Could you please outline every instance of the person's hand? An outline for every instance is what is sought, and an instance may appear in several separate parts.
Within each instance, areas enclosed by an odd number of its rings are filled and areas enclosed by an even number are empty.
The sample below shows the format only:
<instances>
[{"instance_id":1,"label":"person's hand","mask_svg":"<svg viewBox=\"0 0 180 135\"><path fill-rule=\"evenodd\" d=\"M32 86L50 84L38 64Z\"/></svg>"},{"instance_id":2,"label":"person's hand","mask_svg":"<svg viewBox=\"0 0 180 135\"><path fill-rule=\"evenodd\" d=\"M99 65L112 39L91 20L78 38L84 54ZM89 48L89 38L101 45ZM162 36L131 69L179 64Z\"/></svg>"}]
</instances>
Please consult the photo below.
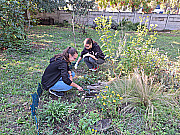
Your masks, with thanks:
<instances>
[{"instance_id":1,"label":"person's hand","mask_svg":"<svg viewBox=\"0 0 180 135\"><path fill-rule=\"evenodd\" d=\"M84 91L82 87L78 86L77 90L78 88L78 91Z\"/></svg>"},{"instance_id":2,"label":"person's hand","mask_svg":"<svg viewBox=\"0 0 180 135\"><path fill-rule=\"evenodd\" d=\"M72 81L73 81L73 79L72 75L68 78Z\"/></svg>"},{"instance_id":3,"label":"person's hand","mask_svg":"<svg viewBox=\"0 0 180 135\"><path fill-rule=\"evenodd\" d=\"M92 54L86 53L87 54L83 55L83 58L87 56L90 56Z\"/></svg>"},{"instance_id":4,"label":"person's hand","mask_svg":"<svg viewBox=\"0 0 180 135\"><path fill-rule=\"evenodd\" d=\"M74 67L76 69L77 69L78 63L77 61Z\"/></svg>"}]
</instances>

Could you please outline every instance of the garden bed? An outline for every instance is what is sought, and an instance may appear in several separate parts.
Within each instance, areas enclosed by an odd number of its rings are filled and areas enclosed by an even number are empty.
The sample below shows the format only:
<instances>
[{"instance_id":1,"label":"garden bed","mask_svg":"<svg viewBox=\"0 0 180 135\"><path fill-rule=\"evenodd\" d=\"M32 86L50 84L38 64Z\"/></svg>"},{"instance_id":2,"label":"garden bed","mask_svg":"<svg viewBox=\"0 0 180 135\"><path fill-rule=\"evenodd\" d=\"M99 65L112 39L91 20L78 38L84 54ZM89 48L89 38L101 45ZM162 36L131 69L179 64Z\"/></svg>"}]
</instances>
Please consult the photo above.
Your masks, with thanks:
<instances>
[{"instance_id":1,"label":"garden bed","mask_svg":"<svg viewBox=\"0 0 180 135\"><path fill-rule=\"evenodd\" d=\"M178 59L173 59L172 63L167 67L166 71L163 72L152 86L147 84L151 84L149 79L154 79L153 76L148 76L147 78L141 74L136 74L134 72L125 77L126 73L122 72L121 76L115 76L110 62L106 61L104 65L100 66L100 70L97 72L89 72L87 67L82 61L76 71L72 65L72 69L76 74L75 82L94 93L83 92L79 92L74 88L66 93L64 97L58 98L48 94L48 92L44 92L40 100L37 112L38 126L38 130L37 129L35 120L31 115L30 108L31 100L31 94L37 90L37 83L41 81L42 74L49 63L50 58L59 53L69 45L73 45L74 36L69 28L61 28L54 26L35 26L29 33L29 39L31 39L36 47L31 49L33 53L25 54L14 52L9 53L2 50L0 61L1 78L0 83L1 83L0 118L1 119L0 134L37 134L37 130L40 134L46 135L53 134L170 134L174 135L179 133L179 124L180 118L179 111L179 84L177 79L178 77ZM172 33L161 33L156 37L160 40L156 42L155 47L159 47L170 54L174 54L172 58L176 58L180 55L177 53L180 41L177 33L170 32ZM93 37L93 39L101 44L97 32L91 29L87 29L87 35L83 35L77 32L76 47L79 53L82 49L82 41L87 37ZM163 91L164 86L168 86L168 90ZM141 81L148 79L148 83ZM38 46L42 44L46 46ZM177 88L176 86L171 84L177 84ZM135 76L140 77L135 79ZM172 45L175 47L172 49Z\"/></svg>"}]
</instances>

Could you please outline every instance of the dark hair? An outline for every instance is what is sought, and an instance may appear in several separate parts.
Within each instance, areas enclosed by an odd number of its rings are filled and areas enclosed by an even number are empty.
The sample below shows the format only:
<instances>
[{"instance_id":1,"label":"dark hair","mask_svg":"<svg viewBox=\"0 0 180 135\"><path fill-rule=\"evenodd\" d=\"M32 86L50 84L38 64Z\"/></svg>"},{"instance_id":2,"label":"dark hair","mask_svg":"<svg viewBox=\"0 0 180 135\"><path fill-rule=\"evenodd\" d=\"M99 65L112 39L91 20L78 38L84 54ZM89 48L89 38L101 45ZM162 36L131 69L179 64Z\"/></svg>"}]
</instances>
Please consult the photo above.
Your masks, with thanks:
<instances>
[{"instance_id":1,"label":"dark hair","mask_svg":"<svg viewBox=\"0 0 180 135\"><path fill-rule=\"evenodd\" d=\"M73 56L75 53L78 54L77 50L75 48L71 47L67 47L63 52L62 54L58 54L54 56L55 58L55 60L60 57L64 58L65 60L69 62L69 54L71 54Z\"/></svg>"},{"instance_id":2,"label":"dark hair","mask_svg":"<svg viewBox=\"0 0 180 135\"><path fill-rule=\"evenodd\" d=\"M84 44L92 44L92 45L97 42L93 41L91 38L87 38L84 40Z\"/></svg>"}]
</instances>

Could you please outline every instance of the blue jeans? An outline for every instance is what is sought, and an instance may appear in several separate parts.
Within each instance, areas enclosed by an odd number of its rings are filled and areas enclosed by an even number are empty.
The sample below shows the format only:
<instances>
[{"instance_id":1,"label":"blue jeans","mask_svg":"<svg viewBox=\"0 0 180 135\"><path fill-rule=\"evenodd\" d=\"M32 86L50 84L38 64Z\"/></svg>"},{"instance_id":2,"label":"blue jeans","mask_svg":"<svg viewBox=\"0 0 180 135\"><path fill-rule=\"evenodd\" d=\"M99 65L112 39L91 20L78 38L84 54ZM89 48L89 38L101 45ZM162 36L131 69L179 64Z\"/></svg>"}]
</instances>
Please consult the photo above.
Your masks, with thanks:
<instances>
[{"instance_id":1,"label":"blue jeans","mask_svg":"<svg viewBox=\"0 0 180 135\"><path fill-rule=\"evenodd\" d=\"M73 88L73 87L66 84L62 81L62 76L57 83L49 89L52 90L59 92L60 91L67 91ZM72 77L76 76L75 75L75 74L72 70ZM68 79L70 77L68 74Z\"/></svg>"}]
</instances>

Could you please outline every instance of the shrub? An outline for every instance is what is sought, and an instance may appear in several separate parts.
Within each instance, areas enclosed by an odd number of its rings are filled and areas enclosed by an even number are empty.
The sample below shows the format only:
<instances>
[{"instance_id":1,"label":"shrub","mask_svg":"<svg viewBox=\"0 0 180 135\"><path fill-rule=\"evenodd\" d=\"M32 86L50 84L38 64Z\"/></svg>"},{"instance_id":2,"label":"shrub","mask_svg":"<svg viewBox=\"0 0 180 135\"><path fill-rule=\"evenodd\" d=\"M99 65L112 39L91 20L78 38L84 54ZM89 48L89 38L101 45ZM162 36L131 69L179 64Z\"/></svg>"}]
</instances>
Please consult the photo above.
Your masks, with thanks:
<instances>
[{"instance_id":1,"label":"shrub","mask_svg":"<svg viewBox=\"0 0 180 135\"><path fill-rule=\"evenodd\" d=\"M138 68L139 72L140 70L144 70L144 72L146 75L158 73L160 71L161 67L166 67L167 65L168 58L166 54L160 54L159 50L154 48L153 49L153 45L156 41L157 37L156 38L157 33L155 30L152 35L148 35L149 28L148 30L147 25L147 21L149 20L144 21L146 22L144 26L139 25L138 27L137 34L138 35L133 38L131 36L131 40L126 43L127 44L122 45L121 56L118 66L116 70L118 69L122 70L122 72L128 73L133 72L134 68Z\"/></svg>"},{"instance_id":2,"label":"shrub","mask_svg":"<svg viewBox=\"0 0 180 135\"><path fill-rule=\"evenodd\" d=\"M89 112L84 114L84 115L79 121L79 126L81 135L83 133L88 134L92 134L93 131L92 130L93 125L99 120L100 120L100 114L97 112L91 111Z\"/></svg>"},{"instance_id":3,"label":"shrub","mask_svg":"<svg viewBox=\"0 0 180 135\"><path fill-rule=\"evenodd\" d=\"M149 20L146 20L146 22L143 27L141 24L138 27L137 33L134 37L130 37L130 41L127 41L125 36L122 40L121 38L117 40L117 37L118 31L113 32L108 29L111 27L111 22L110 20L108 24L107 21L108 17L100 17L96 19L96 24L99 25L95 28L98 32L100 39L100 40L103 44L102 47L106 56L106 58L110 67L115 75L119 74L119 76L123 74L128 74L134 71L134 68L138 68L139 70L143 69L146 75L147 74L152 73L154 74L159 71L161 66L165 67L168 59L166 55L162 54L159 53L158 49L154 49L152 45L156 42L157 36L156 38L157 33L155 30L152 35L148 35L149 28L148 30L147 25L147 21Z\"/></svg>"},{"instance_id":4,"label":"shrub","mask_svg":"<svg viewBox=\"0 0 180 135\"><path fill-rule=\"evenodd\" d=\"M72 103L70 104L67 102L61 102L60 99L62 98L59 98L58 101L56 100L53 101L51 100L48 105L45 105L44 108L40 114L42 118L42 121L51 125L54 125L55 123L59 123L63 122L62 123L66 121L70 115L74 113L76 110L75 108L77 104L76 103Z\"/></svg>"},{"instance_id":5,"label":"shrub","mask_svg":"<svg viewBox=\"0 0 180 135\"><path fill-rule=\"evenodd\" d=\"M110 24L110 28L116 30L117 30L118 26L119 26L117 22L114 20L110 18L112 17L107 18L109 17L103 17L103 16L95 18L95 20L93 22L92 28L97 29L95 28L100 26L98 26L99 24L102 29L104 26L104 24ZM105 22L101 22L100 20L105 20ZM104 19L105 18L107 19Z\"/></svg>"},{"instance_id":6,"label":"shrub","mask_svg":"<svg viewBox=\"0 0 180 135\"><path fill-rule=\"evenodd\" d=\"M137 134L145 133L149 134L154 132L154 129L158 129L155 132L159 133L163 132L164 133L178 133L177 121L172 118L177 119L179 114L177 101L174 100L174 96L178 95L180 93L163 93L162 95L161 87L154 85L153 78L151 78L142 73L138 73L138 71L128 78L124 77L121 79L115 79L110 86L106 86L106 89L101 92L97 97L97 106L104 117L112 119L113 123L111 126L113 127L113 132L114 130L119 131L124 134L130 133L133 134ZM174 129L170 131L169 125ZM167 108L172 109L172 112L167 110ZM161 130L165 125L166 129ZM162 113L164 117L161 117ZM166 120L170 122L168 124ZM162 108L166 108L166 110ZM146 125L145 127L142 125ZM158 110L161 109L161 111Z\"/></svg>"},{"instance_id":7,"label":"shrub","mask_svg":"<svg viewBox=\"0 0 180 135\"><path fill-rule=\"evenodd\" d=\"M120 113L121 101L123 98L124 97L121 97L119 93L116 92L112 89L107 86L106 87L107 90L105 90L101 91L101 94L97 96L97 103L101 112L107 117L114 118L120 117Z\"/></svg>"},{"instance_id":8,"label":"shrub","mask_svg":"<svg viewBox=\"0 0 180 135\"><path fill-rule=\"evenodd\" d=\"M109 73L107 74L112 74L112 76L115 72L115 66L114 68L116 61L116 57L117 59L120 55L121 54L117 51L120 49L117 44L121 41L116 39L118 32L117 30L112 32L111 29L110 31L112 20L111 22L111 17L108 18L108 17L101 16L101 17L96 18L95 21L97 25L96 30L97 31L100 38L100 40L102 44L102 49L106 56L107 61L108 65L107 69ZM109 21L106 20L110 19L109 20Z\"/></svg>"},{"instance_id":9,"label":"shrub","mask_svg":"<svg viewBox=\"0 0 180 135\"><path fill-rule=\"evenodd\" d=\"M63 20L63 23L58 23L60 22L54 23L57 25L61 27L69 27L70 25L67 20Z\"/></svg>"},{"instance_id":10,"label":"shrub","mask_svg":"<svg viewBox=\"0 0 180 135\"><path fill-rule=\"evenodd\" d=\"M119 22L118 30L125 29L123 30L132 31L136 31L138 29L138 25L141 24L139 22L135 23L133 23L130 21L128 21L128 19L123 18L121 22Z\"/></svg>"},{"instance_id":11,"label":"shrub","mask_svg":"<svg viewBox=\"0 0 180 135\"><path fill-rule=\"evenodd\" d=\"M21 51L28 48L29 46L26 39L26 33L24 29L24 25L26 22L25 18L24 17L26 7L22 4L25 3L21 0L17 1L11 0L1 0L0 3L0 16L2 16L1 19L0 23L1 33L1 37L3 37L2 41L2 45L1 48L12 50L16 50Z\"/></svg>"},{"instance_id":12,"label":"shrub","mask_svg":"<svg viewBox=\"0 0 180 135\"><path fill-rule=\"evenodd\" d=\"M121 114L124 116L129 116L126 114L131 114L133 120L136 116L133 116L133 112L132 110L136 108L144 108L143 115L142 113L144 119L143 122L146 126L147 127L140 127L141 131L144 128L144 129L148 134L153 133L176 134L178 131L177 121L178 121L180 115L179 110L179 101L175 98L180 94L179 91L173 92L174 91L163 92L161 89L162 85L154 83L154 82L153 78L146 75L142 72L140 73L136 70L137 71L131 75L133 76L128 77L124 77L121 79L116 79L116 80L112 82L111 86L109 86L112 90L120 95L123 95L123 100L121 100L121 104L126 106L120 106L122 107ZM122 118L126 121L128 119ZM126 122L122 124L125 126ZM136 123L132 123L133 126ZM140 125L142 126L142 121ZM125 130L124 128L121 130ZM133 130L132 133L134 132Z\"/></svg>"}]
</instances>

